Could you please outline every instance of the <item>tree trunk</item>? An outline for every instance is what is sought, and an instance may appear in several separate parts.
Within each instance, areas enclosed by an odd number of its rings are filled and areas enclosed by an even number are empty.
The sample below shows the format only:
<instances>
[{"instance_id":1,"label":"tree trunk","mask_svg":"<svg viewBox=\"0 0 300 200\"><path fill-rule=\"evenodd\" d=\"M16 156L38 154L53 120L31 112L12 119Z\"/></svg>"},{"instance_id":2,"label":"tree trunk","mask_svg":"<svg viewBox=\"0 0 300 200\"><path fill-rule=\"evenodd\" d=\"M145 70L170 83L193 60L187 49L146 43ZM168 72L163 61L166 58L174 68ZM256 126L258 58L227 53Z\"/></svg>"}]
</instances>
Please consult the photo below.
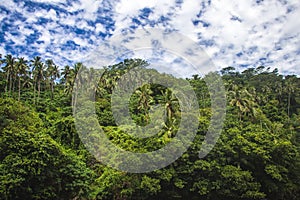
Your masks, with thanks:
<instances>
[{"instance_id":1,"label":"tree trunk","mask_svg":"<svg viewBox=\"0 0 300 200\"><path fill-rule=\"evenodd\" d=\"M7 73L6 84L5 91L7 94L9 87L9 73Z\"/></svg>"},{"instance_id":2,"label":"tree trunk","mask_svg":"<svg viewBox=\"0 0 300 200\"><path fill-rule=\"evenodd\" d=\"M10 75L10 84L9 82L10 86L9 84L9 90L10 96L12 96L12 92L11 94L12 90L12 75Z\"/></svg>"},{"instance_id":3,"label":"tree trunk","mask_svg":"<svg viewBox=\"0 0 300 200\"><path fill-rule=\"evenodd\" d=\"M54 81L51 81L51 99L53 99L54 95Z\"/></svg>"},{"instance_id":4,"label":"tree trunk","mask_svg":"<svg viewBox=\"0 0 300 200\"><path fill-rule=\"evenodd\" d=\"M39 102L40 94L40 79L38 82L38 100Z\"/></svg>"},{"instance_id":5,"label":"tree trunk","mask_svg":"<svg viewBox=\"0 0 300 200\"><path fill-rule=\"evenodd\" d=\"M35 88L36 84L34 80L33 86L34 92L34 105L36 102L36 86Z\"/></svg>"},{"instance_id":6,"label":"tree trunk","mask_svg":"<svg viewBox=\"0 0 300 200\"><path fill-rule=\"evenodd\" d=\"M21 83L20 79L21 79L19 75L18 84L19 88L17 89L19 89L18 94L18 101L20 101L21 87Z\"/></svg>"},{"instance_id":7,"label":"tree trunk","mask_svg":"<svg viewBox=\"0 0 300 200\"><path fill-rule=\"evenodd\" d=\"M76 107L78 94L78 90L76 87L75 94L74 96L72 93L72 106L74 109L75 105Z\"/></svg>"},{"instance_id":8,"label":"tree trunk","mask_svg":"<svg viewBox=\"0 0 300 200\"><path fill-rule=\"evenodd\" d=\"M15 79L13 79L12 84L12 91L14 94L15 88Z\"/></svg>"},{"instance_id":9,"label":"tree trunk","mask_svg":"<svg viewBox=\"0 0 300 200\"><path fill-rule=\"evenodd\" d=\"M290 106L291 98L291 94L289 91L288 98L288 106L287 110L288 118L290 118Z\"/></svg>"}]
</instances>

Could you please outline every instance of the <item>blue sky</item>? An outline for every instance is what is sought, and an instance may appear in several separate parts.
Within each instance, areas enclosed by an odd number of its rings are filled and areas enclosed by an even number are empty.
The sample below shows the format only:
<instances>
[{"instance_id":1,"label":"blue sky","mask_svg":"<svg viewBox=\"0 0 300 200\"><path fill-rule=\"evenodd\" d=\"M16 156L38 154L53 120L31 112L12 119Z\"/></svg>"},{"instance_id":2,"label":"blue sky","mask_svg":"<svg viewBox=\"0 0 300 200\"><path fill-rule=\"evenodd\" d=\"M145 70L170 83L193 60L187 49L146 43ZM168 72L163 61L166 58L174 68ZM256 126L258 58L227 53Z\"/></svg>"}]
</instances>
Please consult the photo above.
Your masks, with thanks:
<instances>
[{"instance_id":1,"label":"blue sky","mask_svg":"<svg viewBox=\"0 0 300 200\"><path fill-rule=\"evenodd\" d=\"M0 0L0 51L1 55L12 54L16 56L24 56L29 59L37 55L47 59L53 59L55 63L61 66L78 62L102 45L104 41L125 31L134 31L139 28L158 28L164 30L177 31L189 38L202 47L213 62L219 69L224 67L231 66L241 69L245 67L256 67L262 65L273 68L278 68L280 72L285 74L290 73L300 75L300 0L241 0L237 1L225 0L120 0L35 0L31 1L25 0Z\"/></svg>"}]
</instances>

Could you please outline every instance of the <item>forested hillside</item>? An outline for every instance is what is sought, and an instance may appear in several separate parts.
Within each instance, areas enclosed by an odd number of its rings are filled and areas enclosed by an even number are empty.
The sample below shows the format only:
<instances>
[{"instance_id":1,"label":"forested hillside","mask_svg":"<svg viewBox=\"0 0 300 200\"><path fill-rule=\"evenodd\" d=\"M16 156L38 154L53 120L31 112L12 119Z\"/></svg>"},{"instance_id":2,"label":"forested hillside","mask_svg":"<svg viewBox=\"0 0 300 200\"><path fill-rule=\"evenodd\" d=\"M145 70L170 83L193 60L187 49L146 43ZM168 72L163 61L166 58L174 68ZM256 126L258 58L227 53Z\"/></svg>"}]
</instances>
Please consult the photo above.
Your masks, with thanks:
<instances>
[{"instance_id":1,"label":"forested hillside","mask_svg":"<svg viewBox=\"0 0 300 200\"><path fill-rule=\"evenodd\" d=\"M21 58L15 58L11 55L1 56L0 88L0 199L110 199L205 199L209 200L224 199L236 200L241 199L296 200L300 198L300 78L294 75L284 76L265 67L249 68L241 72L231 67L224 68L219 72L224 82L227 100L226 117L222 133L212 151L205 158L199 159L199 151L210 122L211 110L210 96L203 77L196 74L187 80L193 88L198 98L200 115L198 131L193 143L181 157L169 166L152 172L135 174L119 171L106 166L94 158L85 147L77 134L72 111L72 95L75 84L75 78L80 70L87 67L80 63L76 63L72 66L58 66L51 60L45 60L38 56L28 60ZM154 105L163 105L167 116L163 126L158 133L149 139L139 139L129 136L116 125L110 104L111 95L116 84L123 74L136 67L146 67L148 63L139 59L128 59L118 64L105 67L103 75L92 90L95 90L95 105L98 121L109 139L115 144L124 149L135 152L143 152L158 149L170 142L178 130L178 122L181 118L178 100L169 88L156 84L146 84L136 90L131 96L129 105L132 119L138 124L145 125L151 121L149 111ZM95 74L94 69L89 69L90 74ZM88 75L80 79L89 79Z\"/></svg>"}]
</instances>

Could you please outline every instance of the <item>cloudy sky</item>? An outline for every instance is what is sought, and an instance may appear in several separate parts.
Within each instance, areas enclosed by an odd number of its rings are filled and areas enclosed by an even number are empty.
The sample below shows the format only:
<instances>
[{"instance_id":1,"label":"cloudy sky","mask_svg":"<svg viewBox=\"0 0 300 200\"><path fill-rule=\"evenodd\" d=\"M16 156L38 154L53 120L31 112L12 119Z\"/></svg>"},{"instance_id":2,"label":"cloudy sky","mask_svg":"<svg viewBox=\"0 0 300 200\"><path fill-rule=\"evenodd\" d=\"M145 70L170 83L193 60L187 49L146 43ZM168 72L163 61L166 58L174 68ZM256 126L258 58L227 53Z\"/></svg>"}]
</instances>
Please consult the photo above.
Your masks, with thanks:
<instances>
[{"instance_id":1,"label":"cloudy sky","mask_svg":"<svg viewBox=\"0 0 300 200\"><path fill-rule=\"evenodd\" d=\"M102 46L108 39L125 32L134 32L139 29L149 29L154 28L177 32L192 40L204 50L218 68L232 66L241 69L248 67L255 67L263 65L273 68L278 68L281 73L292 73L300 75L300 0L241 0L237 1L227 0L73 0L0 0L0 51L2 55L11 54L15 56L23 56L30 59L37 55L45 59L53 59L55 63L61 66L81 61L89 54Z\"/></svg>"}]
</instances>

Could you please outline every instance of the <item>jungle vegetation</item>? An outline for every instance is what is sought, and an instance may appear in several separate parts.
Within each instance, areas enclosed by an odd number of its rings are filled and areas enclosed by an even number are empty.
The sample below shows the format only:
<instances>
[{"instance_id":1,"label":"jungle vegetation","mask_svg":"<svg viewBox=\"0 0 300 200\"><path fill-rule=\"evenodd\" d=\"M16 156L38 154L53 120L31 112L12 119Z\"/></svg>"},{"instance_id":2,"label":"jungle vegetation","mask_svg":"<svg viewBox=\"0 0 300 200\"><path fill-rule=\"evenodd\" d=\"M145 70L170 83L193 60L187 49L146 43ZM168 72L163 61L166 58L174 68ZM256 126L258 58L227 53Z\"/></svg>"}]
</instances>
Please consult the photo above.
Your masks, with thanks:
<instances>
[{"instance_id":1,"label":"jungle vegetation","mask_svg":"<svg viewBox=\"0 0 300 200\"><path fill-rule=\"evenodd\" d=\"M0 199L112 199L116 200L127 199L193 199L214 200L218 199L247 200L253 199L284 200L300 200L300 79L295 75L281 75L278 71L262 66L239 71L232 67L227 67L216 73L221 76L225 86L227 99L226 116L222 133L213 149L205 158L199 159L198 153L210 122L211 112L209 92L203 77L198 74L186 79L195 91L199 105L199 124L196 136L188 150L175 162L164 168L146 173L129 173L116 170L105 165L96 159L86 148L77 133L71 106L77 101L74 95L74 88L79 87L81 82L96 74L96 70L88 68L81 63L76 63L71 66L57 66L53 60L45 60L38 56L29 60L9 55L1 56L0 85ZM158 84L145 84L135 90L130 99L130 113L133 120L142 127L151 121L149 112L153 106L160 104L165 108L166 118L160 132L146 141L129 136L117 126L110 106L113 90L123 74L136 67L147 67L148 63L140 59L127 59L117 64L103 67L102 75L98 82L89 88L96 93L92 102L95 106L98 121L112 143L128 151L143 152L158 149L172 140L176 133L181 116L178 100L171 90ZM87 69L88 73L82 74L76 83L76 77L82 69Z\"/></svg>"}]
</instances>

